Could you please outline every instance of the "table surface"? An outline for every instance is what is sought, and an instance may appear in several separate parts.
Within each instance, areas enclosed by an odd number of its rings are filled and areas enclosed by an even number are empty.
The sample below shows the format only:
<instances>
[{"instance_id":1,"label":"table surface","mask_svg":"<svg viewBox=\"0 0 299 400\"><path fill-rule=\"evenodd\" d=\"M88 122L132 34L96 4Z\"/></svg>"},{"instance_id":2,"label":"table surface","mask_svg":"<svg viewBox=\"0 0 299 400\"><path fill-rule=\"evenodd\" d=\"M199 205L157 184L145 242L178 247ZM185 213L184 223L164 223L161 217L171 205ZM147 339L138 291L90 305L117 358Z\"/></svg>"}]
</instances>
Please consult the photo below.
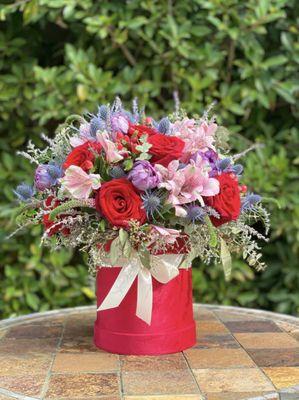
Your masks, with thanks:
<instances>
[{"instance_id":1,"label":"table surface","mask_svg":"<svg viewBox=\"0 0 299 400\"><path fill-rule=\"evenodd\" d=\"M92 343L93 325L95 314L95 307L82 307L32 315L0 322L0 400L9 399L49 399L164 400L240 400L244 399L265 400L284 400L299 399L299 319L261 311L230 307L194 305L197 328L197 344L192 348L182 353L160 356L119 356L98 350Z\"/></svg>"}]
</instances>

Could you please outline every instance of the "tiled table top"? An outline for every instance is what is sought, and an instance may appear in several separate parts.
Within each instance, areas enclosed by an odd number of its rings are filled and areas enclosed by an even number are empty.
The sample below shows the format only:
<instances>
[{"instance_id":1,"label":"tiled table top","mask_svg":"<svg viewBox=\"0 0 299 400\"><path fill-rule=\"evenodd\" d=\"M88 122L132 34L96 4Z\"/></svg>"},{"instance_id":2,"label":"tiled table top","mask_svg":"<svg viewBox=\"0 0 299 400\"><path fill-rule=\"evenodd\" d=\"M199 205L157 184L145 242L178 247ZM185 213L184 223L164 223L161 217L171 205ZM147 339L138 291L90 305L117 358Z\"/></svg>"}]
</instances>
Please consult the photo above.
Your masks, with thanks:
<instances>
[{"instance_id":1,"label":"tiled table top","mask_svg":"<svg viewBox=\"0 0 299 400\"><path fill-rule=\"evenodd\" d=\"M272 400L276 399L287 400L299 399L299 320L291 317L252 310L215 306L194 305L197 324L197 343L193 348L181 353L157 357L119 356L96 349L92 343L93 323L95 316L95 307L89 307L38 314L0 322L0 400L9 399L57 399L156 400Z\"/></svg>"}]
</instances>

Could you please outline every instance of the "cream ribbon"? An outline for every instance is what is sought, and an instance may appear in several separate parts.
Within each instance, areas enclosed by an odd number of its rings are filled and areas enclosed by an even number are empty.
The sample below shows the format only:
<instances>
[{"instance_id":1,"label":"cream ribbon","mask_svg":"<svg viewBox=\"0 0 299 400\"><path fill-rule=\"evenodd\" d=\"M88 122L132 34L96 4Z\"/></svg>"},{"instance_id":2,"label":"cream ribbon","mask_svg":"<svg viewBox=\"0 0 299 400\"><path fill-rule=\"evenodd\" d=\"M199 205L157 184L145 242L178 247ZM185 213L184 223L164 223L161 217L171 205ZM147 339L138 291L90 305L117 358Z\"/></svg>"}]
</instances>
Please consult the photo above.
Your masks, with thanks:
<instances>
[{"instance_id":1,"label":"cream ribbon","mask_svg":"<svg viewBox=\"0 0 299 400\"><path fill-rule=\"evenodd\" d=\"M185 254L174 254L152 255L150 257L150 269L144 267L137 253L135 253L131 259L122 259L118 264L118 266L122 267L118 276L106 297L96 311L101 311L113 308L118 307L128 292L137 276L137 296L136 315L145 322L150 325L152 316L153 294L152 279L153 276L157 281L164 284L167 283L179 274L179 268Z\"/></svg>"}]
</instances>

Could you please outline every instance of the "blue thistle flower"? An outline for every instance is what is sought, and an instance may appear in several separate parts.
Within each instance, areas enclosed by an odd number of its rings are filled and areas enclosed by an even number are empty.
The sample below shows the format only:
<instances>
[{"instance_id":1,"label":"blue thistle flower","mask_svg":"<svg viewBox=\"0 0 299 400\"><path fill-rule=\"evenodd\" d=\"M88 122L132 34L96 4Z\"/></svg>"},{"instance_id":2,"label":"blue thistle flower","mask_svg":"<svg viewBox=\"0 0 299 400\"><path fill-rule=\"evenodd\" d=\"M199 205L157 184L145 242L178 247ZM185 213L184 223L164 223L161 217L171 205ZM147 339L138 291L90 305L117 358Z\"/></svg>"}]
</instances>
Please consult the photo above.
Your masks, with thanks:
<instances>
[{"instance_id":1,"label":"blue thistle flower","mask_svg":"<svg viewBox=\"0 0 299 400\"><path fill-rule=\"evenodd\" d=\"M145 191L141 196L141 197L143 201L143 207L145 210L148 218L154 218L154 214L156 213L160 213L161 210L163 206L162 202L163 196L162 194L156 191Z\"/></svg>"},{"instance_id":2,"label":"blue thistle flower","mask_svg":"<svg viewBox=\"0 0 299 400\"><path fill-rule=\"evenodd\" d=\"M241 175L243 171L243 166L241 164L237 164L233 166L232 167L232 171L237 175Z\"/></svg>"},{"instance_id":3,"label":"blue thistle flower","mask_svg":"<svg viewBox=\"0 0 299 400\"><path fill-rule=\"evenodd\" d=\"M218 169L220 169L220 171L224 171L229 167L231 163L231 159L229 158L225 158L221 160L218 160L216 163Z\"/></svg>"},{"instance_id":4,"label":"blue thistle flower","mask_svg":"<svg viewBox=\"0 0 299 400\"><path fill-rule=\"evenodd\" d=\"M98 112L97 114L98 118L103 120L106 121L108 116L108 106L106 105L102 105L98 107Z\"/></svg>"},{"instance_id":5,"label":"blue thistle flower","mask_svg":"<svg viewBox=\"0 0 299 400\"><path fill-rule=\"evenodd\" d=\"M101 118L97 116L98 117L93 117L90 122L90 127L91 135L95 137L96 136L96 132L99 130L101 131L106 129L106 121Z\"/></svg>"},{"instance_id":6,"label":"blue thistle flower","mask_svg":"<svg viewBox=\"0 0 299 400\"><path fill-rule=\"evenodd\" d=\"M197 205L191 204L186 207L187 214L186 218L192 223L199 222L203 223L205 218L206 214L205 210L201 207Z\"/></svg>"},{"instance_id":7,"label":"blue thistle flower","mask_svg":"<svg viewBox=\"0 0 299 400\"><path fill-rule=\"evenodd\" d=\"M21 184L17 186L15 190L13 191L14 193L17 197L19 201L27 202L28 201L34 196L35 192L33 186L31 186L25 183L21 183Z\"/></svg>"},{"instance_id":8,"label":"blue thistle flower","mask_svg":"<svg viewBox=\"0 0 299 400\"><path fill-rule=\"evenodd\" d=\"M115 166L111 168L109 172L110 176L115 179L121 178L126 176L126 174L122 168L123 167L117 166Z\"/></svg>"},{"instance_id":9,"label":"blue thistle flower","mask_svg":"<svg viewBox=\"0 0 299 400\"><path fill-rule=\"evenodd\" d=\"M241 210L243 213L243 211L251 209L255 204L261 201L262 197L259 195L252 193L248 193L242 200Z\"/></svg>"},{"instance_id":10,"label":"blue thistle flower","mask_svg":"<svg viewBox=\"0 0 299 400\"><path fill-rule=\"evenodd\" d=\"M53 163L49 163L47 169L48 173L55 183L54 184L56 183L58 179L62 177L63 173L62 167Z\"/></svg>"},{"instance_id":11,"label":"blue thistle flower","mask_svg":"<svg viewBox=\"0 0 299 400\"><path fill-rule=\"evenodd\" d=\"M170 122L168 118L169 117L165 117L161 119L158 124L158 131L161 133L165 134L169 133L170 126Z\"/></svg>"}]
</instances>

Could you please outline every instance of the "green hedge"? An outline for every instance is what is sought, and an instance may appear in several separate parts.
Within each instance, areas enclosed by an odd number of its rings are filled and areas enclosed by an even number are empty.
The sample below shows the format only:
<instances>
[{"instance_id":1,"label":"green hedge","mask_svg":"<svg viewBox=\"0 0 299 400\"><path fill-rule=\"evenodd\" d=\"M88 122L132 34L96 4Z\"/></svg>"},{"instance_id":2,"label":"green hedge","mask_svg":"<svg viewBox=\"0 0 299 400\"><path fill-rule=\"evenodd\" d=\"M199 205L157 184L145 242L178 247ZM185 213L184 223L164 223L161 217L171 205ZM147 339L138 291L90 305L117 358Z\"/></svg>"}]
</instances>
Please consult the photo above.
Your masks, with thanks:
<instances>
[{"instance_id":1,"label":"green hedge","mask_svg":"<svg viewBox=\"0 0 299 400\"><path fill-rule=\"evenodd\" d=\"M182 104L189 112L201 113L213 100L217 101L216 111L220 122L229 126L232 132L231 141L235 150L242 150L255 141L263 142L265 147L246 156L246 181L249 188L280 201L281 209L269 204L273 217L271 241L263 250L270 269L262 273L256 274L240 260L235 260L231 283L225 283L220 266L194 265L194 292L196 299L202 302L229 304L262 308L296 314L299 309L299 270L298 129L298 75L299 51L296 0L204 0L182 1L134 0L129 1L25 0L13 2L3 0L0 7L0 102L1 128L0 148L1 154L0 175L1 195L0 312L5 317L40 310L86 304L94 301L92 286L82 256L65 251L50 254L47 250L39 247L40 228L37 227L10 240L5 240L5 236L13 229L14 211L12 188L22 180L29 181L33 166L14 154L30 139L39 144L41 131L52 134L59 123L70 113L81 113L86 110L95 111L98 103L109 102L118 94L127 103L136 95L149 111L158 116L173 109L172 93L178 90Z\"/></svg>"}]
</instances>

